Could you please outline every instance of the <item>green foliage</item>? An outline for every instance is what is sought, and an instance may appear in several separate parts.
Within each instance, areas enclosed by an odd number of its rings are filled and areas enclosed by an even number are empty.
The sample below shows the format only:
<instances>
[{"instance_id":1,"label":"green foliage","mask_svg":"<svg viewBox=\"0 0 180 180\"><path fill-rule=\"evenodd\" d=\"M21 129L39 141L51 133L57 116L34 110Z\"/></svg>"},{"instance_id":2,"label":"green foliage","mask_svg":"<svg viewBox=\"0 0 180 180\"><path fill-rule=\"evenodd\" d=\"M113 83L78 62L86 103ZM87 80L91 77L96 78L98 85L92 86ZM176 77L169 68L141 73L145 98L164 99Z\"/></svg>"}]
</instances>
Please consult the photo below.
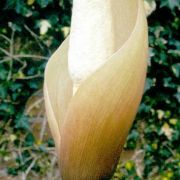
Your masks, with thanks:
<instances>
[{"instance_id":1,"label":"green foliage","mask_svg":"<svg viewBox=\"0 0 180 180\"><path fill-rule=\"evenodd\" d=\"M23 173L27 174L27 170L31 167L31 171L42 176L47 176L47 172L52 168L52 150L54 144L51 138L40 140L35 137L33 130L32 117L27 114L25 110L26 104L29 98L33 93L42 88L44 68L48 58L67 35L69 31L71 10L71 1L66 0L2 0L0 10L0 121L0 154L1 164L8 162L6 168L7 172L12 175L17 176ZM180 149L179 145L180 133L180 108L178 108L180 103L180 88L179 84L180 72L180 46L179 37L180 21L179 16L180 4L178 0L156 0L156 10L148 17L149 27L149 46L148 75L145 88L145 93L136 120L125 145L125 151L133 151L138 153L126 161L120 162L114 175L113 179L156 179L171 180L180 179Z\"/></svg>"},{"instance_id":2,"label":"green foliage","mask_svg":"<svg viewBox=\"0 0 180 180\"><path fill-rule=\"evenodd\" d=\"M176 8L180 9L180 4L178 0L164 0L160 2L160 7L166 7L172 9L170 10L174 10Z\"/></svg>"},{"instance_id":3,"label":"green foliage","mask_svg":"<svg viewBox=\"0 0 180 180\"><path fill-rule=\"evenodd\" d=\"M148 70L148 75L146 83L145 92L136 121L128 137L125 149L138 149L144 151L144 156L143 171L138 173L138 167L132 176L132 173L128 173L128 169L126 164L116 171L121 175L121 179L129 179L130 175L133 179L143 178L148 179L180 179L180 149L179 145L180 135L180 110L179 106L180 88L179 84L180 72L179 62L180 56L179 30L180 26L179 12L180 4L177 0L166 0L162 1L157 1L157 8L148 19L149 25L149 52L150 56ZM137 164L136 160L133 161ZM123 170L125 168L125 173Z\"/></svg>"},{"instance_id":4,"label":"green foliage","mask_svg":"<svg viewBox=\"0 0 180 180\"><path fill-rule=\"evenodd\" d=\"M44 69L48 58L57 47L63 40L68 32L68 28L70 24L71 3L68 1L36 0L9 0L1 2L0 13L0 168L3 169L4 164L6 164L4 171L10 175L17 176L17 179L22 179L22 175L24 180L28 175L33 176L32 172L36 173L40 177L56 176L53 170L57 161L54 160L54 144L50 136L46 137L46 130L43 130L43 123L38 136L37 136L34 130L39 118L43 118L42 115L36 117L30 116L26 112L26 104L29 98L33 93L42 88L43 84L43 79ZM3 178L0 173L0 179Z\"/></svg>"}]
</instances>

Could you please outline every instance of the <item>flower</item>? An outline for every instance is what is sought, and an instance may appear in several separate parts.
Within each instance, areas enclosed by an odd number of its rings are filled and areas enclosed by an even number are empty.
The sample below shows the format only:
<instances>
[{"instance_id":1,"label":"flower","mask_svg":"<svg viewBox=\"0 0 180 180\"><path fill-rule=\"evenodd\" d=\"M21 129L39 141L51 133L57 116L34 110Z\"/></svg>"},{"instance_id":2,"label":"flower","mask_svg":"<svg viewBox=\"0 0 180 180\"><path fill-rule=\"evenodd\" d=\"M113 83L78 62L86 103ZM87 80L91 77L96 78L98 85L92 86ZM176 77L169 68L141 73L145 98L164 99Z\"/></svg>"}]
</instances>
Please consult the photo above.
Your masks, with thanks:
<instances>
[{"instance_id":1,"label":"flower","mask_svg":"<svg viewBox=\"0 0 180 180\"><path fill-rule=\"evenodd\" d=\"M122 149L135 116L142 97L145 81L147 65L146 59L148 50L147 31L147 24L142 0L129 1L112 1L113 14L113 18L116 29L116 39L119 45L118 48L105 63L89 75L80 85L75 94L73 94L73 82L69 73L68 64L69 36L51 57L46 67L45 74L44 91L47 116L50 128L56 145L62 177L64 179L84 180L85 179L98 179L110 177L118 161ZM119 10L121 7L123 15L119 17Z\"/></svg>"}]
</instances>

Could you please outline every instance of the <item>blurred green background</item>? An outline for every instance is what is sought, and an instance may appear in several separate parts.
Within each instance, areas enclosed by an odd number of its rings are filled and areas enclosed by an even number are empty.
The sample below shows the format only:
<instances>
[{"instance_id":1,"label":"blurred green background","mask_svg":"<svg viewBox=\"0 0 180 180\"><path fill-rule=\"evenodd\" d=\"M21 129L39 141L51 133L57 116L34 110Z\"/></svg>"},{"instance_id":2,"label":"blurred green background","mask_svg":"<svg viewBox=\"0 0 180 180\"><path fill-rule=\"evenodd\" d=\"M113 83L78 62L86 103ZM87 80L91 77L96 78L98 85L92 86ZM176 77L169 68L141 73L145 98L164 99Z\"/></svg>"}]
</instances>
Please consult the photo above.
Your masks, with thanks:
<instances>
[{"instance_id":1,"label":"blurred green background","mask_svg":"<svg viewBox=\"0 0 180 180\"><path fill-rule=\"evenodd\" d=\"M43 74L45 66L49 57L69 33L72 1L66 0L1 0L0 4L0 179L33 179L37 180L42 179L52 180L59 179L59 175L53 141L50 134L44 112L42 89L43 83ZM148 75L145 88L145 94L141 103L137 117L125 144L121 159L116 171L112 179L115 180L133 179L138 180L145 179L180 180L180 74L180 0L146 0L145 5L148 14L149 34L149 46Z\"/></svg>"}]
</instances>

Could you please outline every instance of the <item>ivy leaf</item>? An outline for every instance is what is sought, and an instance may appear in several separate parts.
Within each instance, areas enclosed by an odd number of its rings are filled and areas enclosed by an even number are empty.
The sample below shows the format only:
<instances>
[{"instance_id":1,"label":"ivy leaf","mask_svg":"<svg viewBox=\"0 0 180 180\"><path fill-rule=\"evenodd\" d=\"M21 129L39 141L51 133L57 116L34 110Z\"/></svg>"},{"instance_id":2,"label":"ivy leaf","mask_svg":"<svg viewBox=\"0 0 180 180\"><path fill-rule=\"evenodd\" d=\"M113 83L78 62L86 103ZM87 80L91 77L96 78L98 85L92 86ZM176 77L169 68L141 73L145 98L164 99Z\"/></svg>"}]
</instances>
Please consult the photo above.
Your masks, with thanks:
<instances>
[{"instance_id":1,"label":"ivy leaf","mask_svg":"<svg viewBox=\"0 0 180 180\"><path fill-rule=\"evenodd\" d=\"M172 65L172 70L175 76L178 78L180 77L180 63L175 63L177 64Z\"/></svg>"},{"instance_id":2,"label":"ivy leaf","mask_svg":"<svg viewBox=\"0 0 180 180\"><path fill-rule=\"evenodd\" d=\"M174 96L177 100L180 104L180 92L177 92Z\"/></svg>"},{"instance_id":3,"label":"ivy leaf","mask_svg":"<svg viewBox=\"0 0 180 180\"><path fill-rule=\"evenodd\" d=\"M153 85L154 84L153 79L148 78L146 79L145 88L144 92L145 90L145 92L149 90L150 90Z\"/></svg>"},{"instance_id":4,"label":"ivy leaf","mask_svg":"<svg viewBox=\"0 0 180 180\"><path fill-rule=\"evenodd\" d=\"M1 65L0 68L0 78L1 80L5 80L7 78L8 72L9 71L5 70L4 66Z\"/></svg>"},{"instance_id":5,"label":"ivy leaf","mask_svg":"<svg viewBox=\"0 0 180 180\"><path fill-rule=\"evenodd\" d=\"M16 9L14 10L18 13L20 13L22 8L24 5L24 1L22 0L7 0L6 4L5 9Z\"/></svg>"},{"instance_id":6,"label":"ivy leaf","mask_svg":"<svg viewBox=\"0 0 180 180\"><path fill-rule=\"evenodd\" d=\"M163 83L164 87L169 88L174 88L177 86L172 82L172 78L170 77L165 78L163 79Z\"/></svg>"},{"instance_id":7,"label":"ivy leaf","mask_svg":"<svg viewBox=\"0 0 180 180\"><path fill-rule=\"evenodd\" d=\"M29 5L33 5L35 1L36 0L27 0L27 4Z\"/></svg>"},{"instance_id":8,"label":"ivy leaf","mask_svg":"<svg viewBox=\"0 0 180 180\"><path fill-rule=\"evenodd\" d=\"M32 10L31 12L30 8L28 8L24 1L25 0L7 0L5 7L5 9L12 9L16 11L16 13L20 14L24 16L28 17L32 15Z\"/></svg>"},{"instance_id":9,"label":"ivy leaf","mask_svg":"<svg viewBox=\"0 0 180 180\"><path fill-rule=\"evenodd\" d=\"M165 123L162 127L161 129L162 133L164 133L169 140L171 140L173 131L172 127L171 129L170 126L167 124L169 123Z\"/></svg>"},{"instance_id":10,"label":"ivy leaf","mask_svg":"<svg viewBox=\"0 0 180 180\"><path fill-rule=\"evenodd\" d=\"M15 110L13 105L8 103L1 103L0 106L0 114L6 113L11 115L15 113Z\"/></svg>"},{"instance_id":11,"label":"ivy leaf","mask_svg":"<svg viewBox=\"0 0 180 180\"><path fill-rule=\"evenodd\" d=\"M143 113L147 113L151 110L151 106L147 105L146 104L142 102L140 105L139 110L138 108L138 112L141 114Z\"/></svg>"},{"instance_id":12,"label":"ivy leaf","mask_svg":"<svg viewBox=\"0 0 180 180\"><path fill-rule=\"evenodd\" d=\"M7 93L7 88L4 84L0 84L0 98L4 99L5 97L6 99Z\"/></svg>"},{"instance_id":13,"label":"ivy leaf","mask_svg":"<svg viewBox=\"0 0 180 180\"><path fill-rule=\"evenodd\" d=\"M30 130L30 125L28 119L28 117L24 115L19 116L21 117L17 117L16 122L15 128L19 129L20 128L21 129Z\"/></svg>"},{"instance_id":14,"label":"ivy leaf","mask_svg":"<svg viewBox=\"0 0 180 180\"><path fill-rule=\"evenodd\" d=\"M6 2L5 9L13 9L13 6L14 8L16 4L16 0L7 0Z\"/></svg>"},{"instance_id":15,"label":"ivy leaf","mask_svg":"<svg viewBox=\"0 0 180 180\"><path fill-rule=\"evenodd\" d=\"M167 7L171 9L171 10L175 10L173 9L177 7L179 10L180 8L180 3L178 1L180 0L163 0L162 2L161 0L160 7Z\"/></svg>"},{"instance_id":16,"label":"ivy leaf","mask_svg":"<svg viewBox=\"0 0 180 180\"><path fill-rule=\"evenodd\" d=\"M14 31L18 31L21 32L22 28L23 27L21 27L17 24L10 22L9 21L8 26L11 27Z\"/></svg>"},{"instance_id":17,"label":"ivy leaf","mask_svg":"<svg viewBox=\"0 0 180 180\"><path fill-rule=\"evenodd\" d=\"M33 146L33 145L35 141L35 139L32 133L28 133L25 139L25 145L28 146Z\"/></svg>"},{"instance_id":18,"label":"ivy leaf","mask_svg":"<svg viewBox=\"0 0 180 180\"><path fill-rule=\"evenodd\" d=\"M37 0L37 3L41 6L39 7L43 8L47 7L48 4L52 3L52 0Z\"/></svg>"}]
</instances>

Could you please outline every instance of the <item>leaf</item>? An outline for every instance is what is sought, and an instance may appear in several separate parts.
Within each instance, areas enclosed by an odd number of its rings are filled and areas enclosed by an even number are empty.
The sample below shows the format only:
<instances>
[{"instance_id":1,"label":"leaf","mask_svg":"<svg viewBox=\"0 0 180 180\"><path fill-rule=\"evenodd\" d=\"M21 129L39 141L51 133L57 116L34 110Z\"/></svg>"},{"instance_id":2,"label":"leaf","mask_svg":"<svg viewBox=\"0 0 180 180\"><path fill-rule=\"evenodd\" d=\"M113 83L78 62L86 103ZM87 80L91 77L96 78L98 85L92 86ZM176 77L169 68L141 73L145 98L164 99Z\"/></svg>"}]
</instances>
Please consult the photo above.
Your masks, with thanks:
<instances>
[{"instance_id":1,"label":"leaf","mask_svg":"<svg viewBox=\"0 0 180 180\"><path fill-rule=\"evenodd\" d=\"M180 104L180 92L177 92L174 96L177 100Z\"/></svg>"},{"instance_id":2,"label":"leaf","mask_svg":"<svg viewBox=\"0 0 180 180\"><path fill-rule=\"evenodd\" d=\"M16 0L7 0L6 2L5 9L10 9L14 8L16 4Z\"/></svg>"},{"instance_id":3,"label":"leaf","mask_svg":"<svg viewBox=\"0 0 180 180\"><path fill-rule=\"evenodd\" d=\"M159 120L162 120L165 114L165 112L164 111L159 109L158 111L157 109L157 115Z\"/></svg>"},{"instance_id":4,"label":"leaf","mask_svg":"<svg viewBox=\"0 0 180 180\"><path fill-rule=\"evenodd\" d=\"M174 57L179 58L180 56L180 50L176 49L177 50L170 50L172 49L168 50L168 54L172 55Z\"/></svg>"},{"instance_id":5,"label":"leaf","mask_svg":"<svg viewBox=\"0 0 180 180\"><path fill-rule=\"evenodd\" d=\"M33 5L35 1L36 0L27 0L27 4L29 5Z\"/></svg>"},{"instance_id":6,"label":"leaf","mask_svg":"<svg viewBox=\"0 0 180 180\"><path fill-rule=\"evenodd\" d=\"M134 140L137 140L139 136L139 134L137 130L132 130L128 137L129 141L130 139Z\"/></svg>"},{"instance_id":7,"label":"leaf","mask_svg":"<svg viewBox=\"0 0 180 180\"><path fill-rule=\"evenodd\" d=\"M18 116L15 121L16 121L15 129L16 128L17 128L20 129L18 128L26 130L30 130L30 125L28 119L28 117L24 115L19 116L21 117Z\"/></svg>"},{"instance_id":8,"label":"leaf","mask_svg":"<svg viewBox=\"0 0 180 180\"><path fill-rule=\"evenodd\" d=\"M43 8L48 7L46 6L53 2L52 0L36 0L38 4L39 4L41 8Z\"/></svg>"},{"instance_id":9,"label":"leaf","mask_svg":"<svg viewBox=\"0 0 180 180\"><path fill-rule=\"evenodd\" d=\"M13 115L15 112L14 106L12 104L6 103L0 103L0 113L2 116L4 112L5 113L9 115Z\"/></svg>"},{"instance_id":10,"label":"leaf","mask_svg":"<svg viewBox=\"0 0 180 180\"><path fill-rule=\"evenodd\" d=\"M145 86L145 90L144 91L146 92L151 89L152 86L153 88L154 83L153 79L147 78L146 81Z\"/></svg>"},{"instance_id":11,"label":"leaf","mask_svg":"<svg viewBox=\"0 0 180 180\"><path fill-rule=\"evenodd\" d=\"M18 31L21 32L22 31L22 27L21 27L17 24L10 22L9 21L8 26L11 27L14 31Z\"/></svg>"},{"instance_id":12,"label":"leaf","mask_svg":"<svg viewBox=\"0 0 180 180\"><path fill-rule=\"evenodd\" d=\"M151 106L149 105L144 104L146 103L141 103L139 108L138 111L141 115L141 113L146 113L150 112L151 108Z\"/></svg>"},{"instance_id":13,"label":"leaf","mask_svg":"<svg viewBox=\"0 0 180 180\"><path fill-rule=\"evenodd\" d=\"M167 137L170 141L171 140L173 131L172 127L171 129L170 126L166 123L162 126L161 130L163 134L164 133Z\"/></svg>"},{"instance_id":14,"label":"leaf","mask_svg":"<svg viewBox=\"0 0 180 180\"><path fill-rule=\"evenodd\" d=\"M28 146L33 146L34 142L35 144L35 139L32 133L28 133L25 138L25 145Z\"/></svg>"},{"instance_id":15,"label":"leaf","mask_svg":"<svg viewBox=\"0 0 180 180\"><path fill-rule=\"evenodd\" d=\"M177 64L173 64L171 67L174 74L177 78L180 78L180 63L175 63Z\"/></svg>"},{"instance_id":16,"label":"leaf","mask_svg":"<svg viewBox=\"0 0 180 180\"><path fill-rule=\"evenodd\" d=\"M169 88L176 88L176 83L175 85L172 81L172 78L170 77L165 78L163 79L163 83L164 87Z\"/></svg>"},{"instance_id":17,"label":"leaf","mask_svg":"<svg viewBox=\"0 0 180 180\"><path fill-rule=\"evenodd\" d=\"M20 14L24 5L24 1L20 0L16 0L16 4L15 8L16 12Z\"/></svg>"},{"instance_id":18,"label":"leaf","mask_svg":"<svg viewBox=\"0 0 180 180\"><path fill-rule=\"evenodd\" d=\"M0 98L4 99L4 97L5 99L8 93L7 90L7 86L6 88L5 84L0 84Z\"/></svg>"},{"instance_id":19,"label":"leaf","mask_svg":"<svg viewBox=\"0 0 180 180\"><path fill-rule=\"evenodd\" d=\"M4 66L0 64L0 78L1 80L5 80L7 78L8 72L4 67Z\"/></svg>"},{"instance_id":20,"label":"leaf","mask_svg":"<svg viewBox=\"0 0 180 180\"><path fill-rule=\"evenodd\" d=\"M47 33L49 28L51 27L51 25L48 20L41 20L40 23L40 35L43 35Z\"/></svg>"},{"instance_id":21,"label":"leaf","mask_svg":"<svg viewBox=\"0 0 180 180\"><path fill-rule=\"evenodd\" d=\"M164 1L160 1L160 7L167 7L171 9L171 10L175 10L173 9L177 7L179 9L180 9L180 5L179 0L162 0Z\"/></svg>"}]
</instances>

